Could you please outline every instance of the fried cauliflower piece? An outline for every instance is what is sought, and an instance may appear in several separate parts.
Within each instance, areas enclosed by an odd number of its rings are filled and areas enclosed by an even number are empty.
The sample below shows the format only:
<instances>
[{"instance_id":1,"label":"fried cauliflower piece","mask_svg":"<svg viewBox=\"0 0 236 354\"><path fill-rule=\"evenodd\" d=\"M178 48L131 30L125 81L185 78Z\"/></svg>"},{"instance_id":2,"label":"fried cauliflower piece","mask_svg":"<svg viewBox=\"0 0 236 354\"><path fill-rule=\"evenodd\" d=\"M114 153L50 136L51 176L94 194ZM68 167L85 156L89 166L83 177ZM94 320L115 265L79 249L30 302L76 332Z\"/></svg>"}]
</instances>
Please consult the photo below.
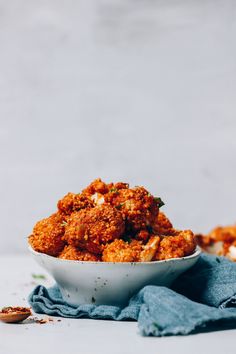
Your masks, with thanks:
<instances>
[{"instance_id":1,"label":"fried cauliflower piece","mask_svg":"<svg viewBox=\"0 0 236 354\"><path fill-rule=\"evenodd\" d=\"M64 229L65 229L62 216L58 213L54 213L50 217L40 220L42 221L37 222L33 229L32 235L29 236L29 242L33 249L36 251L47 254L53 256L58 256L64 247L65 243L62 238L64 233Z\"/></svg>"},{"instance_id":2,"label":"fried cauliflower piece","mask_svg":"<svg viewBox=\"0 0 236 354\"><path fill-rule=\"evenodd\" d=\"M106 245L106 246L103 251L102 257L102 261L107 262L135 262L139 260L139 256L142 248L141 244L137 241L132 244L130 244L120 239L116 239L111 243Z\"/></svg>"},{"instance_id":3,"label":"fried cauliflower piece","mask_svg":"<svg viewBox=\"0 0 236 354\"><path fill-rule=\"evenodd\" d=\"M154 224L155 220L157 217L159 209L157 200L143 187L136 187L132 189L127 188L125 189L116 189L105 195L105 201L110 204L116 207L122 214L126 222L126 227L127 231L138 231Z\"/></svg>"},{"instance_id":4,"label":"fried cauliflower piece","mask_svg":"<svg viewBox=\"0 0 236 354\"><path fill-rule=\"evenodd\" d=\"M82 195L84 195L88 198L93 201L94 205L101 205L105 202L105 198L104 195L109 193L112 192L117 191L120 189L126 189L130 186L126 183L121 182L115 183L116 184L112 183L107 184L104 182L99 178L99 179L94 180L91 184L82 191Z\"/></svg>"},{"instance_id":5,"label":"fried cauliflower piece","mask_svg":"<svg viewBox=\"0 0 236 354\"><path fill-rule=\"evenodd\" d=\"M144 247L144 245L142 241L134 239L130 239L132 240L129 242L130 247L135 251L137 256L136 255L137 261L138 261L140 257L140 255Z\"/></svg>"},{"instance_id":6,"label":"fried cauliflower piece","mask_svg":"<svg viewBox=\"0 0 236 354\"><path fill-rule=\"evenodd\" d=\"M68 193L68 194L64 196L61 200L59 200L57 205L60 213L67 216L76 211L87 208L90 208L94 206L94 204L93 200L82 194Z\"/></svg>"},{"instance_id":7,"label":"fried cauliflower piece","mask_svg":"<svg viewBox=\"0 0 236 354\"><path fill-rule=\"evenodd\" d=\"M69 260L84 261L100 261L100 257L87 251L77 249L76 247L70 245L66 245L62 251L57 258Z\"/></svg>"},{"instance_id":8,"label":"fried cauliflower piece","mask_svg":"<svg viewBox=\"0 0 236 354\"><path fill-rule=\"evenodd\" d=\"M179 231L177 235L175 236L167 236L163 237L161 241L157 252L155 256L156 260L163 260L173 258L177 258L187 256L193 253L196 247L196 242L195 237L191 230L185 230L183 231Z\"/></svg>"},{"instance_id":9,"label":"fried cauliflower piece","mask_svg":"<svg viewBox=\"0 0 236 354\"><path fill-rule=\"evenodd\" d=\"M65 228L64 240L69 244L76 247L87 250L92 253L99 254L101 253L104 245L108 242L110 242L117 238L121 237L124 232L125 228L124 221L120 212L115 208L109 205L103 205L97 206L91 209L84 209L78 212L73 213L69 218L67 224Z\"/></svg>"},{"instance_id":10,"label":"fried cauliflower piece","mask_svg":"<svg viewBox=\"0 0 236 354\"><path fill-rule=\"evenodd\" d=\"M145 244L147 245L148 244L150 239L155 236L160 236L156 234L158 233L154 233L153 230L154 229L147 228L149 229L144 229L140 230L137 234L134 235L134 239L139 241L143 243L145 246Z\"/></svg>"},{"instance_id":11,"label":"fried cauliflower piece","mask_svg":"<svg viewBox=\"0 0 236 354\"><path fill-rule=\"evenodd\" d=\"M223 227L219 226L214 229L207 235L196 235L197 242L201 248L205 251L209 253L227 257L236 262L235 245L236 247L236 225L231 226L227 226Z\"/></svg>"},{"instance_id":12,"label":"fried cauliflower piece","mask_svg":"<svg viewBox=\"0 0 236 354\"><path fill-rule=\"evenodd\" d=\"M163 212L159 212L158 215L158 216L155 221L153 226L153 230L156 234L161 235L172 235L174 232L173 226L169 219L167 217Z\"/></svg>"},{"instance_id":13,"label":"fried cauliflower piece","mask_svg":"<svg viewBox=\"0 0 236 354\"><path fill-rule=\"evenodd\" d=\"M143 242L144 243L146 243L150 237L150 234L148 230L144 229L140 230L135 236L135 240L136 239Z\"/></svg>"},{"instance_id":14,"label":"fried cauliflower piece","mask_svg":"<svg viewBox=\"0 0 236 354\"><path fill-rule=\"evenodd\" d=\"M97 179L95 179L90 185L85 188L82 192L83 195L90 196L94 195L96 193L103 194L101 195L108 193L113 184L107 184L104 182L99 178Z\"/></svg>"},{"instance_id":15,"label":"fried cauliflower piece","mask_svg":"<svg viewBox=\"0 0 236 354\"><path fill-rule=\"evenodd\" d=\"M122 189L129 189L129 184L127 183L122 182L119 182L115 183L111 183L110 187L109 192L115 192Z\"/></svg>"},{"instance_id":16,"label":"fried cauliflower piece","mask_svg":"<svg viewBox=\"0 0 236 354\"><path fill-rule=\"evenodd\" d=\"M127 183L122 182L112 183L107 184L100 179L102 178L97 178L99 179L96 179L88 186L82 191L82 194L89 196L91 196L95 194L96 193L103 195L104 195L110 192L114 192L121 189L125 189L129 188L129 184Z\"/></svg>"},{"instance_id":17,"label":"fried cauliflower piece","mask_svg":"<svg viewBox=\"0 0 236 354\"><path fill-rule=\"evenodd\" d=\"M233 226L218 227L214 229L210 232L208 236L212 239L218 241L222 241L231 242L236 241L236 225L231 225Z\"/></svg>"},{"instance_id":18,"label":"fried cauliflower piece","mask_svg":"<svg viewBox=\"0 0 236 354\"><path fill-rule=\"evenodd\" d=\"M146 245L142 247L144 248L140 254L139 261L144 262L148 262L153 260L158 249L160 242L160 237L158 236L156 236L152 235Z\"/></svg>"},{"instance_id":19,"label":"fried cauliflower piece","mask_svg":"<svg viewBox=\"0 0 236 354\"><path fill-rule=\"evenodd\" d=\"M224 244L222 241L218 241L211 238L211 237L207 235L197 234L196 237L197 244L199 245L204 252L211 254L220 255L224 255L225 252L224 247L225 249Z\"/></svg>"},{"instance_id":20,"label":"fried cauliflower piece","mask_svg":"<svg viewBox=\"0 0 236 354\"><path fill-rule=\"evenodd\" d=\"M94 194L90 196L90 199L93 201L94 205L102 205L105 201L103 194L97 192L95 193Z\"/></svg>"}]
</instances>

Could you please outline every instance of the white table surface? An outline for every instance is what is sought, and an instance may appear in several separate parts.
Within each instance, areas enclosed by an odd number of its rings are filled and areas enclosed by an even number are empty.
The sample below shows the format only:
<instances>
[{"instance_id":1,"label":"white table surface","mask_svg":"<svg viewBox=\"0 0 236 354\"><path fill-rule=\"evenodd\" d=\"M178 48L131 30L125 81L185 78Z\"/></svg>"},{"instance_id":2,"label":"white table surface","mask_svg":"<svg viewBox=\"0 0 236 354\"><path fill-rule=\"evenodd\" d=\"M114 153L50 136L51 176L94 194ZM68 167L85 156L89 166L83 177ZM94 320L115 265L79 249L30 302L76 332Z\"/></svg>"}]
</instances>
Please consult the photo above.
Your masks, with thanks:
<instances>
[{"instance_id":1,"label":"white table surface","mask_svg":"<svg viewBox=\"0 0 236 354\"><path fill-rule=\"evenodd\" d=\"M157 338L143 337L138 334L137 322L122 322L81 319L64 319L63 317L59 323L54 316L54 321L41 325L34 322L28 322L20 324L8 324L0 323L0 353L13 354L17 353L32 354L45 354L54 352L58 354L73 353L94 354L92 353L113 354L140 353L171 354L169 353L182 354L187 353L195 354L204 353L235 354L235 340L236 330L230 330L186 336L180 336ZM0 289L0 306L27 305L27 297L37 282L32 276L33 273L46 275L46 280L39 280L45 285L49 285L53 282L46 273L28 256L1 256L0 261L0 274L1 278ZM46 316L40 315L35 315L39 318L43 318Z\"/></svg>"}]
</instances>

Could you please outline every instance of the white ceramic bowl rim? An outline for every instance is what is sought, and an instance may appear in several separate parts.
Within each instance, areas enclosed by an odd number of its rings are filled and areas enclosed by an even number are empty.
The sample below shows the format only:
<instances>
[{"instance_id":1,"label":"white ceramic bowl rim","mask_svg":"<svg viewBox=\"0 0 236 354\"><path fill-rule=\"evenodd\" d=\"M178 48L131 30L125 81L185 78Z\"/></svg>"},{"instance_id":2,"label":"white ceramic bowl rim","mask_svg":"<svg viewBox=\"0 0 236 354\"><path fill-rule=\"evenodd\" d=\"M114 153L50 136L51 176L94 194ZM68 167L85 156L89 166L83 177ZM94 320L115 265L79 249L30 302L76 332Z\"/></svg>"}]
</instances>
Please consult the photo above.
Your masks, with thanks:
<instances>
[{"instance_id":1,"label":"white ceramic bowl rim","mask_svg":"<svg viewBox=\"0 0 236 354\"><path fill-rule=\"evenodd\" d=\"M138 266L145 264L146 265L150 264L150 265L163 263L170 262L177 262L182 260L194 258L199 256L201 252L201 248L197 245L195 251L191 255L177 258L172 258L164 260L153 261L145 262L112 262L92 261L83 261L71 260L63 259L45 254L46 253L41 253L34 250L31 246L32 245L28 245L29 251L34 254L36 255L40 255L46 257L50 259L56 260L59 262L68 262L76 264L95 264L99 266L101 265L108 264L106 265L113 264L111 265L117 264L121 265L123 264L125 265L130 264Z\"/></svg>"}]
</instances>

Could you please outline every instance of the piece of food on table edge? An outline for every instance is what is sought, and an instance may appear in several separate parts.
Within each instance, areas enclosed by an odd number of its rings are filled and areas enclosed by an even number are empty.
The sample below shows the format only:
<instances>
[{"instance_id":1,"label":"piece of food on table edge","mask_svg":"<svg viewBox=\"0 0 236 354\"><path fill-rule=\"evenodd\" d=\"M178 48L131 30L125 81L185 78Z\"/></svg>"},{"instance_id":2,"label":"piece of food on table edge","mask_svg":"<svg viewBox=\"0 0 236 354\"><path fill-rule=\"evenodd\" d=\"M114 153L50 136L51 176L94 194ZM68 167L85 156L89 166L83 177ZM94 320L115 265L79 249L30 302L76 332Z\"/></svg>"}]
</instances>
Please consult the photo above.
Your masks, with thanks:
<instances>
[{"instance_id":1,"label":"piece of food on table edge","mask_svg":"<svg viewBox=\"0 0 236 354\"><path fill-rule=\"evenodd\" d=\"M0 319L2 322L9 323L18 323L23 321L30 316L31 316L31 309L29 308L24 307L20 307L16 306L18 307L4 307L0 312Z\"/></svg>"},{"instance_id":2,"label":"piece of food on table edge","mask_svg":"<svg viewBox=\"0 0 236 354\"><path fill-rule=\"evenodd\" d=\"M80 193L68 193L57 204L58 210L50 216L36 223L29 238L29 243L35 251L43 253L66 260L106 262L145 262L162 260L187 256L194 253L196 246L195 236L191 230L176 230L164 213L159 211L160 207L164 204L161 199L153 196L143 187L139 186L130 188L128 183L119 182L106 184L100 179L96 179Z\"/></svg>"},{"instance_id":3,"label":"piece of food on table edge","mask_svg":"<svg viewBox=\"0 0 236 354\"><path fill-rule=\"evenodd\" d=\"M209 234L205 235L200 234L196 236L197 241L202 250L208 253L215 254L220 256L224 256L228 258L233 261L236 261L236 224L231 226L219 226L213 229Z\"/></svg>"}]
</instances>

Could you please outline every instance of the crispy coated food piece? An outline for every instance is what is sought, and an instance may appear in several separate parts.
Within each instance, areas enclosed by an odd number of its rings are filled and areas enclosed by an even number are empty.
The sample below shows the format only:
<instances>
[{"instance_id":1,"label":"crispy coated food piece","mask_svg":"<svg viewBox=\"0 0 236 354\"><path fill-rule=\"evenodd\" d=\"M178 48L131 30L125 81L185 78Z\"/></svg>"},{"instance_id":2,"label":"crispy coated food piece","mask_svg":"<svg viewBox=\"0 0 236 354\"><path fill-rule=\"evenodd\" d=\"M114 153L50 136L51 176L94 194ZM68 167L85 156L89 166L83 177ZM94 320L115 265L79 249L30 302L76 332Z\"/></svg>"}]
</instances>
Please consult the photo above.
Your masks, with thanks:
<instances>
[{"instance_id":1,"label":"crispy coated food piece","mask_svg":"<svg viewBox=\"0 0 236 354\"><path fill-rule=\"evenodd\" d=\"M102 205L105 201L105 199L104 195L110 193L112 193L119 190L120 189L125 189L129 188L129 184L121 182L115 183L116 184L112 183L107 184L104 182L99 178L99 179L94 180L91 184L82 191L82 195L83 195L87 198L89 198L94 204L94 206L98 205Z\"/></svg>"},{"instance_id":2,"label":"crispy coated food piece","mask_svg":"<svg viewBox=\"0 0 236 354\"><path fill-rule=\"evenodd\" d=\"M29 237L29 242L34 250L43 253L53 256L57 256L61 252L64 247L65 243L62 239L64 232L65 227L64 226L62 216L58 213L54 213L50 217L40 220L42 221L37 222L33 229L33 233Z\"/></svg>"},{"instance_id":3,"label":"crispy coated food piece","mask_svg":"<svg viewBox=\"0 0 236 354\"><path fill-rule=\"evenodd\" d=\"M214 229L207 235L196 235L197 242L201 248L205 251L209 253L227 257L236 262L236 248L235 250L236 242L236 225L231 225L233 226L217 227Z\"/></svg>"},{"instance_id":4,"label":"crispy coated food piece","mask_svg":"<svg viewBox=\"0 0 236 354\"><path fill-rule=\"evenodd\" d=\"M132 244L130 244L120 239L116 239L105 247L102 256L102 260L105 262L133 262L138 261L140 253L140 252L142 248L141 244L137 241Z\"/></svg>"},{"instance_id":5,"label":"crispy coated food piece","mask_svg":"<svg viewBox=\"0 0 236 354\"><path fill-rule=\"evenodd\" d=\"M93 201L95 205L101 205L106 202L106 198L104 194L107 194L117 192L120 190L118 189L125 189L129 188L129 185L127 183L119 182L114 184L112 183L108 184L106 188L101 189L102 193L100 192L96 192L88 197ZM92 190L93 192L93 189Z\"/></svg>"},{"instance_id":6,"label":"crispy coated food piece","mask_svg":"<svg viewBox=\"0 0 236 354\"><path fill-rule=\"evenodd\" d=\"M222 241L232 242L236 240L236 225L231 225L233 226L218 227L212 230L208 236L213 240Z\"/></svg>"},{"instance_id":7,"label":"crispy coated food piece","mask_svg":"<svg viewBox=\"0 0 236 354\"><path fill-rule=\"evenodd\" d=\"M73 212L81 210L81 209L90 208L94 206L94 204L93 200L89 198L84 195L80 194L68 193L68 194L64 196L61 200L59 200L57 205L58 207L59 212L67 216L69 215Z\"/></svg>"},{"instance_id":8,"label":"crispy coated food piece","mask_svg":"<svg viewBox=\"0 0 236 354\"><path fill-rule=\"evenodd\" d=\"M143 187L130 188L128 183L120 182L108 184L97 178L79 194L69 193L58 201L58 212L38 222L35 226L32 234L28 239L34 250L64 259L87 261L98 261L102 260L108 262L145 262L184 256L192 253L195 249L196 243L192 231L179 231L174 229L169 219L159 209L163 204L160 198L155 198ZM232 246L232 232L228 230L223 242L223 252L229 253ZM236 259L236 230L235 233L235 246L233 250ZM211 236L207 242L213 242L212 239L222 236ZM222 235L222 230L214 230ZM205 238L202 243L206 244Z\"/></svg>"},{"instance_id":9,"label":"crispy coated food piece","mask_svg":"<svg viewBox=\"0 0 236 354\"><path fill-rule=\"evenodd\" d=\"M124 232L125 228L124 221L120 212L115 208L109 205L105 205L97 206L91 209L84 209L71 215L65 228L65 233L64 238L69 244L79 248L88 250L89 252L97 254L101 253L103 249L103 245L114 240L115 239L121 237Z\"/></svg>"},{"instance_id":10,"label":"crispy coated food piece","mask_svg":"<svg viewBox=\"0 0 236 354\"><path fill-rule=\"evenodd\" d=\"M142 262L148 262L153 260L158 249L160 242L160 237L158 236L156 236L152 235L146 245L142 248L144 248L142 251L140 255L140 259L138 259Z\"/></svg>"},{"instance_id":11,"label":"crispy coated food piece","mask_svg":"<svg viewBox=\"0 0 236 354\"><path fill-rule=\"evenodd\" d=\"M148 230L144 229L142 230L140 230L135 236L136 239L145 243L147 242L150 236L150 234Z\"/></svg>"},{"instance_id":12,"label":"crispy coated food piece","mask_svg":"<svg viewBox=\"0 0 236 354\"><path fill-rule=\"evenodd\" d=\"M190 230L187 230L183 231L179 231L179 234L175 236L164 236L160 243L157 253L155 258L158 260L162 260L187 256L193 253L196 247L196 242L194 234Z\"/></svg>"},{"instance_id":13,"label":"crispy coated food piece","mask_svg":"<svg viewBox=\"0 0 236 354\"><path fill-rule=\"evenodd\" d=\"M91 196L96 193L104 194L108 193L113 184L107 184L104 182L99 178L97 179L96 179L88 186L82 191L82 194L89 196Z\"/></svg>"},{"instance_id":14,"label":"crispy coated food piece","mask_svg":"<svg viewBox=\"0 0 236 354\"><path fill-rule=\"evenodd\" d=\"M121 189L113 191L105 195L105 201L116 207L119 211L120 210L126 222L126 230L138 231L154 224L155 220L157 217L159 209L158 207L158 203L154 197L143 187L136 187L133 189Z\"/></svg>"},{"instance_id":15,"label":"crispy coated food piece","mask_svg":"<svg viewBox=\"0 0 236 354\"><path fill-rule=\"evenodd\" d=\"M225 249L226 248L224 252L225 252L226 257L235 262L236 260L236 241L235 241L229 245L224 245Z\"/></svg>"},{"instance_id":16,"label":"crispy coated food piece","mask_svg":"<svg viewBox=\"0 0 236 354\"><path fill-rule=\"evenodd\" d=\"M163 212L159 212L158 215L158 216L155 221L153 226L153 230L156 234L161 235L172 235L174 232L173 225Z\"/></svg>"},{"instance_id":17,"label":"crispy coated food piece","mask_svg":"<svg viewBox=\"0 0 236 354\"><path fill-rule=\"evenodd\" d=\"M129 184L127 183L122 182L118 182L114 184L112 182L112 186L109 191L110 192L115 192L121 189L129 189Z\"/></svg>"},{"instance_id":18,"label":"crispy coated food piece","mask_svg":"<svg viewBox=\"0 0 236 354\"><path fill-rule=\"evenodd\" d=\"M134 239L130 239L132 240L129 242L130 247L134 250L135 250L135 251L137 255L137 260L139 260L141 251L144 249L144 245L142 241Z\"/></svg>"},{"instance_id":19,"label":"crispy coated food piece","mask_svg":"<svg viewBox=\"0 0 236 354\"><path fill-rule=\"evenodd\" d=\"M96 193L102 194L102 195L106 194L110 192L114 192L121 189L125 189L129 188L129 184L127 183L119 182L115 183L111 183L107 184L100 179L102 178L97 178L99 179L96 179L88 186L82 191L82 194L89 196L91 196L95 194Z\"/></svg>"},{"instance_id":20,"label":"crispy coated food piece","mask_svg":"<svg viewBox=\"0 0 236 354\"><path fill-rule=\"evenodd\" d=\"M76 247L69 245L67 245L62 251L58 257L58 258L63 259L69 260L84 261L100 261L100 257L87 251L77 249Z\"/></svg>"},{"instance_id":21,"label":"crispy coated food piece","mask_svg":"<svg viewBox=\"0 0 236 354\"><path fill-rule=\"evenodd\" d=\"M202 247L212 246L214 243L218 242L229 243L233 243L236 239L236 225L231 225L233 226L228 226L222 227L220 226L215 228L207 235L196 235L198 244Z\"/></svg>"},{"instance_id":22,"label":"crispy coated food piece","mask_svg":"<svg viewBox=\"0 0 236 354\"><path fill-rule=\"evenodd\" d=\"M97 192L95 193L94 194L90 196L90 198L93 202L95 207L97 205L101 205L105 202L104 195L100 193Z\"/></svg>"},{"instance_id":23,"label":"crispy coated food piece","mask_svg":"<svg viewBox=\"0 0 236 354\"><path fill-rule=\"evenodd\" d=\"M212 246L215 241L211 237L207 235L197 234L196 236L196 240L199 246L203 248L203 249L207 247Z\"/></svg>"}]
</instances>

